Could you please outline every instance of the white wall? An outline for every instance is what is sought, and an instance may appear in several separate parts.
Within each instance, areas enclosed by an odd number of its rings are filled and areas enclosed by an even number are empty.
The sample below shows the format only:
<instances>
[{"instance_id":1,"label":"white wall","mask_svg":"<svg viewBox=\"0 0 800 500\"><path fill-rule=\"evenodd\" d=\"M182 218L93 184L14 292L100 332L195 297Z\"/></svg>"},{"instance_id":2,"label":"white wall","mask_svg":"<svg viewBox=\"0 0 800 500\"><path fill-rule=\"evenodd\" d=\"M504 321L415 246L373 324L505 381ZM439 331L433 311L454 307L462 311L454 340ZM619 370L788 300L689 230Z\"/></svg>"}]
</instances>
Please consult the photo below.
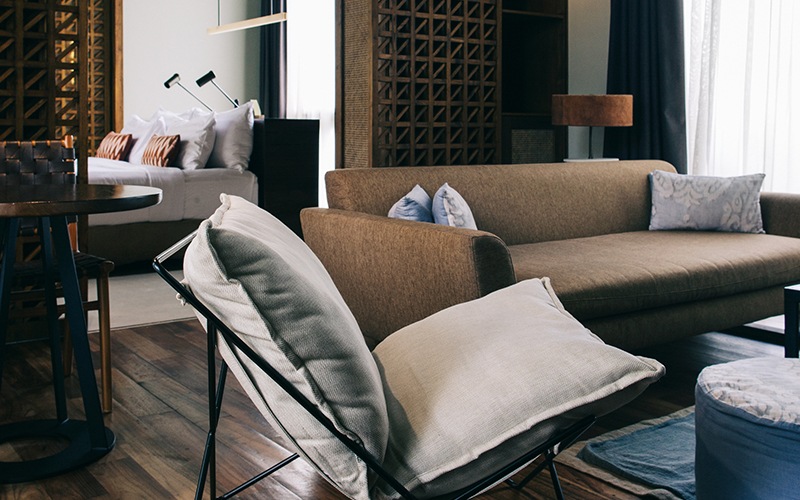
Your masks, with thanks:
<instances>
[{"instance_id":1,"label":"white wall","mask_svg":"<svg viewBox=\"0 0 800 500\"><path fill-rule=\"evenodd\" d=\"M606 94L606 85L610 12L610 0L568 0L568 93L573 94ZM586 158L588 154L588 127L570 127L568 134L568 158ZM593 132L593 147L596 158L602 155L603 128L596 128Z\"/></svg>"},{"instance_id":2,"label":"white wall","mask_svg":"<svg viewBox=\"0 0 800 500\"><path fill-rule=\"evenodd\" d=\"M211 69L216 75L215 82L231 96L242 102L259 97L259 28L208 36L206 28L217 25L217 3L213 0L124 0L123 5L123 80L124 118L136 114L147 118L160 107L177 112L201 105L179 87L165 88L163 82L175 73L179 73L184 86L215 110L226 110L233 107L211 83L199 89L194 81ZM220 19L222 24L260 16L260 0L223 1Z\"/></svg>"}]
</instances>

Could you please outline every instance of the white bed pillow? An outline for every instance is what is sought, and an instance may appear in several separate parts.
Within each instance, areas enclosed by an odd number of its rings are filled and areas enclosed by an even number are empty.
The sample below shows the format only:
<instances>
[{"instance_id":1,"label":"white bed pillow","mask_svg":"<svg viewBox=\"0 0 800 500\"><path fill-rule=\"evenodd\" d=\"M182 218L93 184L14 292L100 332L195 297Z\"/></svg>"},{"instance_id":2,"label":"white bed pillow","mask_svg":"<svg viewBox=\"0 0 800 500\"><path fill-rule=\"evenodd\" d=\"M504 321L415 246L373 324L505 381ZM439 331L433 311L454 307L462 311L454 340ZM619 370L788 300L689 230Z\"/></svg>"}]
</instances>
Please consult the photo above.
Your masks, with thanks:
<instances>
[{"instance_id":1,"label":"white bed pillow","mask_svg":"<svg viewBox=\"0 0 800 500\"><path fill-rule=\"evenodd\" d=\"M185 114L177 114L169 112L163 112L162 117L166 123L166 135L179 135L181 139L179 150L175 165L185 170L197 170L205 167L215 143L215 118L212 114L198 115L188 114L189 118L184 118Z\"/></svg>"},{"instance_id":2,"label":"white bed pillow","mask_svg":"<svg viewBox=\"0 0 800 500\"><path fill-rule=\"evenodd\" d=\"M215 143L208 161L208 166L215 167L235 168L241 171L247 169L253 146L253 132L254 114L251 102L247 102L237 108L227 111L214 113L216 134Z\"/></svg>"},{"instance_id":3,"label":"white bed pillow","mask_svg":"<svg viewBox=\"0 0 800 500\"><path fill-rule=\"evenodd\" d=\"M155 117L150 120L145 120L137 115L132 115L126 122L120 134L132 134L133 142L128 158L129 163L134 164L141 165L142 156L147 145L150 139L153 135L165 135L166 131L166 125L164 119Z\"/></svg>"}]
</instances>

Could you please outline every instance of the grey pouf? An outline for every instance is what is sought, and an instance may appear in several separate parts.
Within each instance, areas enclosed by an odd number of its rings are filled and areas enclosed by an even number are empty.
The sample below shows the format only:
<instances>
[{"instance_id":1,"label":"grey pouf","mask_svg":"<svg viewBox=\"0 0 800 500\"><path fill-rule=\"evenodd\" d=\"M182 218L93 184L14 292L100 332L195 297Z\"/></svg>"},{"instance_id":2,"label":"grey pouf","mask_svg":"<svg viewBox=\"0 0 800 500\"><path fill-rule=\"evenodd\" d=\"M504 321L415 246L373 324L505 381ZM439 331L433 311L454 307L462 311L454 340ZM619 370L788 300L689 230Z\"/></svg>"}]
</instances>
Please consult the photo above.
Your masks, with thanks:
<instances>
[{"instance_id":1,"label":"grey pouf","mask_svg":"<svg viewBox=\"0 0 800 500\"><path fill-rule=\"evenodd\" d=\"M700 373L695 390L696 404L696 490L698 499L800 499L800 359L770 357L747 359L708 367Z\"/></svg>"}]
</instances>

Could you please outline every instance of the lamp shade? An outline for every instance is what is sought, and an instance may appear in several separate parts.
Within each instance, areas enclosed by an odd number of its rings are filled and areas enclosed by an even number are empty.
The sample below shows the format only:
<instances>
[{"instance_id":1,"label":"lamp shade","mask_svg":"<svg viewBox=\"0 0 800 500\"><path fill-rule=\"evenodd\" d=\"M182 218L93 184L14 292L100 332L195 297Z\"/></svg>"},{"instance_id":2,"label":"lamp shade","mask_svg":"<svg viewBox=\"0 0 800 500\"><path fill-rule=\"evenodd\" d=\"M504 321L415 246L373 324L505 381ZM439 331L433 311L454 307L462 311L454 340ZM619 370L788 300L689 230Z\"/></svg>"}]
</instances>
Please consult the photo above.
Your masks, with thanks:
<instances>
[{"instance_id":1,"label":"lamp shade","mask_svg":"<svg viewBox=\"0 0 800 500\"><path fill-rule=\"evenodd\" d=\"M581 126L600 126L604 127L613 126L621 127L633 125L633 95L566 95L554 94L552 98L552 125Z\"/></svg>"}]
</instances>

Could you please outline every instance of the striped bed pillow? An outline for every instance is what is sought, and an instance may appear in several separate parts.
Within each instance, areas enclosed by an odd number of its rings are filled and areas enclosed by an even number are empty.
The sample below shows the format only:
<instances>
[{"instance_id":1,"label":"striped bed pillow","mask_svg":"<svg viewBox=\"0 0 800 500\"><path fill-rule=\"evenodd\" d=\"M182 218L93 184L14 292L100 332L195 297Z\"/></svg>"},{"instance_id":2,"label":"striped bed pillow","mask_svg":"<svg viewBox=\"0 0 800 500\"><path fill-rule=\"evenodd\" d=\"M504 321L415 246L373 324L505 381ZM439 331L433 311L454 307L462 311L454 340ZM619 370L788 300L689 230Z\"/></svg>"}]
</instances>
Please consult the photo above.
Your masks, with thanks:
<instances>
[{"instance_id":1,"label":"striped bed pillow","mask_svg":"<svg viewBox=\"0 0 800 500\"><path fill-rule=\"evenodd\" d=\"M127 160L127 158L133 143L132 134L122 134L111 131L103 138L94 156L114 160Z\"/></svg>"},{"instance_id":2,"label":"striped bed pillow","mask_svg":"<svg viewBox=\"0 0 800 500\"><path fill-rule=\"evenodd\" d=\"M180 135L153 135L149 141L142 156L142 164L163 167L167 167L171 165L177 156L180 143Z\"/></svg>"}]
</instances>

